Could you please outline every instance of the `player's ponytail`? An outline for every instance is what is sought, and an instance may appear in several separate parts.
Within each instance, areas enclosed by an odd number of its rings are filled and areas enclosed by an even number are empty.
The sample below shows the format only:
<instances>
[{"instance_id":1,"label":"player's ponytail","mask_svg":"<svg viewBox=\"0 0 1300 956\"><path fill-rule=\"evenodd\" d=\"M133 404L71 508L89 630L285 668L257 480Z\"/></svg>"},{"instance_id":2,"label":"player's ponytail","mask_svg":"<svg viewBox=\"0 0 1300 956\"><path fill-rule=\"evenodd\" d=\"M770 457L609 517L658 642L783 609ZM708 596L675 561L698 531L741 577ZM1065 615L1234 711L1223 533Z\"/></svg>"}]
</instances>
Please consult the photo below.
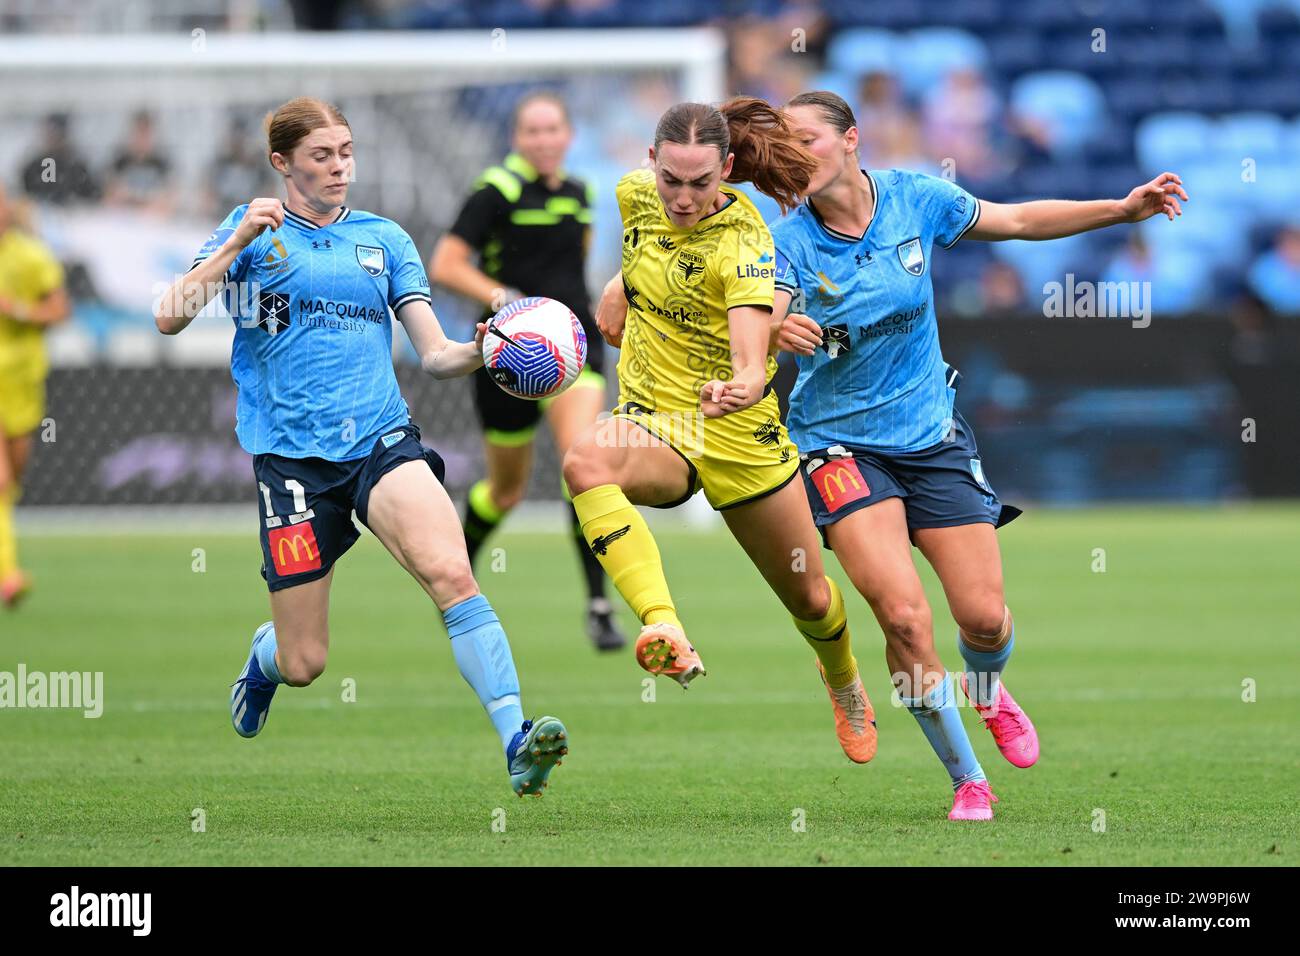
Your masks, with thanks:
<instances>
[{"instance_id":1,"label":"player's ponytail","mask_svg":"<svg viewBox=\"0 0 1300 956\"><path fill-rule=\"evenodd\" d=\"M657 150L664 141L684 145L707 145L718 147L721 162L730 152L736 155L728 182L751 182L761 192L776 200L783 212L797 205L816 167L816 160L800 145L785 116L763 100L751 97L736 97L717 107L699 103L676 104L662 116L656 129L654 144Z\"/></svg>"},{"instance_id":2,"label":"player's ponytail","mask_svg":"<svg viewBox=\"0 0 1300 956\"><path fill-rule=\"evenodd\" d=\"M268 162L273 152L288 157L295 147L314 130L332 125L350 126L337 106L312 97L298 97L283 104L275 110L266 114L263 124L267 138Z\"/></svg>"},{"instance_id":3,"label":"player's ponytail","mask_svg":"<svg viewBox=\"0 0 1300 956\"><path fill-rule=\"evenodd\" d=\"M750 97L736 97L720 105L720 111L726 120L730 136L730 150L735 156L729 182L749 181L761 192L777 201L783 213L797 205L808 186L817 165L816 159L801 145L783 113L761 99Z\"/></svg>"},{"instance_id":4,"label":"player's ponytail","mask_svg":"<svg viewBox=\"0 0 1300 956\"><path fill-rule=\"evenodd\" d=\"M856 119L850 105L839 95L829 91L821 90L798 94L787 103L787 108L798 106L812 106L817 108L824 120L842 136L851 128L857 125Z\"/></svg>"}]
</instances>

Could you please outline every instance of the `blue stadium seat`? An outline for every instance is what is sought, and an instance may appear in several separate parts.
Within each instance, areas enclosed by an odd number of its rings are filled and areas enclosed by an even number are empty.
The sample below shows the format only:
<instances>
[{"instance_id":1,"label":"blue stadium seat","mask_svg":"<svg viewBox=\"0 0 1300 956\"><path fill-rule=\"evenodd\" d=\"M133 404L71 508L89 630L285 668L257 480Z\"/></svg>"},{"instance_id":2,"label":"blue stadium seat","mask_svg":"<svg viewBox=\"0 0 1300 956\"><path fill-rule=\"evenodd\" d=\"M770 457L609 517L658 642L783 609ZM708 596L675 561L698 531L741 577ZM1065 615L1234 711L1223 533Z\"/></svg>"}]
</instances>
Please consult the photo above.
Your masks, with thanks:
<instances>
[{"instance_id":1,"label":"blue stadium seat","mask_svg":"<svg viewBox=\"0 0 1300 956\"><path fill-rule=\"evenodd\" d=\"M826 62L828 70L856 77L873 72L894 72L898 65L899 38L890 31L867 28L854 28L841 31L832 38L827 47Z\"/></svg>"},{"instance_id":2,"label":"blue stadium seat","mask_svg":"<svg viewBox=\"0 0 1300 956\"><path fill-rule=\"evenodd\" d=\"M856 110L858 103L859 90L858 77L850 73L835 71L824 71L813 76L809 85L808 90L823 90L833 92L841 96Z\"/></svg>"},{"instance_id":3,"label":"blue stadium seat","mask_svg":"<svg viewBox=\"0 0 1300 956\"><path fill-rule=\"evenodd\" d=\"M1052 142L1050 147L1054 154L1071 153L1098 135L1105 128L1107 108L1104 97L1096 82L1081 74L1067 71L1044 71L1023 75L1012 85L1010 96L1012 109L1017 113L1045 124L1049 129Z\"/></svg>"},{"instance_id":4,"label":"blue stadium seat","mask_svg":"<svg viewBox=\"0 0 1300 956\"><path fill-rule=\"evenodd\" d=\"M1213 133L1212 123L1202 114L1185 111L1152 114L1138 123L1135 133L1135 150L1140 164L1153 174L1169 166L1181 163L1191 157L1203 156L1210 147Z\"/></svg>"},{"instance_id":5,"label":"blue stadium seat","mask_svg":"<svg viewBox=\"0 0 1300 956\"><path fill-rule=\"evenodd\" d=\"M1258 29L1257 24L1259 13L1265 8L1273 5L1277 0L1205 0L1222 21L1226 33L1235 44L1243 46L1253 45L1258 39Z\"/></svg>"},{"instance_id":6,"label":"blue stadium seat","mask_svg":"<svg viewBox=\"0 0 1300 956\"><path fill-rule=\"evenodd\" d=\"M913 95L922 95L939 84L949 71L965 68L985 69L988 63L988 51L982 40L973 34L963 30L936 27L915 30L905 37L899 54L903 67L900 77L904 90Z\"/></svg>"},{"instance_id":7,"label":"blue stadium seat","mask_svg":"<svg viewBox=\"0 0 1300 956\"><path fill-rule=\"evenodd\" d=\"M1016 74L1034 69L1042 64L1045 53L1040 36L1032 31L1018 31L1012 32L1000 31L988 38L989 60L990 68L999 74Z\"/></svg>"},{"instance_id":8,"label":"blue stadium seat","mask_svg":"<svg viewBox=\"0 0 1300 956\"><path fill-rule=\"evenodd\" d=\"M1218 151L1243 157L1250 156L1272 155L1282 149L1285 124L1277 114L1260 111L1250 111L1225 115L1218 120L1214 134L1213 145Z\"/></svg>"}]
</instances>

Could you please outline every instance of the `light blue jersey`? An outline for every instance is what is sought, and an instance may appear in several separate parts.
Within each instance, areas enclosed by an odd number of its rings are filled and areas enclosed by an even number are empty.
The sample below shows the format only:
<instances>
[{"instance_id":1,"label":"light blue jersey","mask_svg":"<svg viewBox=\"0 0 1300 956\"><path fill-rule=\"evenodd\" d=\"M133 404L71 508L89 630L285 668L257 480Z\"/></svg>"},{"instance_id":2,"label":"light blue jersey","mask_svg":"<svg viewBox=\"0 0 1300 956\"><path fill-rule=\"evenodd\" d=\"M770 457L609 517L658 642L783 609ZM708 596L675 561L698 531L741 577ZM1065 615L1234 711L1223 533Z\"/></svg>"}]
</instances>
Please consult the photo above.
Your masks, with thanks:
<instances>
[{"instance_id":1,"label":"light blue jersey","mask_svg":"<svg viewBox=\"0 0 1300 956\"><path fill-rule=\"evenodd\" d=\"M977 199L948 180L899 169L865 172L874 201L873 215L864 237L848 236L825 227L811 202L806 202L771 226L776 248L777 287L792 293L791 312L804 312L823 328L823 347L810 357L797 356L799 375L791 395L787 429L802 451L843 443L891 452L919 451L939 443L949 431L955 391L940 350L929 265L932 246L950 247L973 226L980 212Z\"/></svg>"},{"instance_id":2,"label":"light blue jersey","mask_svg":"<svg viewBox=\"0 0 1300 956\"><path fill-rule=\"evenodd\" d=\"M281 229L266 229L236 258L226 276L225 303L236 324L231 365L238 392L236 433L242 447L251 454L271 453L290 458L318 457L337 462L367 457L379 435L409 422L409 412L399 390L392 364L392 327L389 312L414 299L429 301L429 281L412 239L395 223L373 214L341 207L335 221L321 227L287 210ZM195 264L215 253L233 232L248 207L243 204L232 211L199 251Z\"/></svg>"}]
</instances>

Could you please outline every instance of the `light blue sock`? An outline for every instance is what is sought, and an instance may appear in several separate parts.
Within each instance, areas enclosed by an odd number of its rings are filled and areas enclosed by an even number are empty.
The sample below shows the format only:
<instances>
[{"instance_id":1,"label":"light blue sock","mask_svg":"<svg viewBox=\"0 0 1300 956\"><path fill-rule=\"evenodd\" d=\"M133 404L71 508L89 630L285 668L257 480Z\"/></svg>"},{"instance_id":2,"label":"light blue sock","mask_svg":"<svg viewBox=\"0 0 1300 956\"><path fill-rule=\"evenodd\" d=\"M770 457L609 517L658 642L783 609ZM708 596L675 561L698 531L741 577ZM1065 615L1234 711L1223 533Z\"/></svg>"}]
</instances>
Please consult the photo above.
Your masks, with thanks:
<instances>
[{"instance_id":1,"label":"light blue sock","mask_svg":"<svg viewBox=\"0 0 1300 956\"><path fill-rule=\"evenodd\" d=\"M992 706L997 697L1000 676L1005 667L1014 647L1014 623L1007 642L1001 650L991 652L978 650L967 646L959 629L958 636L958 649L966 663L967 689L970 696L981 706Z\"/></svg>"},{"instance_id":2,"label":"light blue sock","mask_svg":"<svg viewBox=\"0 0 1300 956\"><path fill-rule=\"evenodd\" d=\"M443 619L448 631L454 656L461 674L477 694L500 737L504 748L520 729L524 719L521 707L519 683L507 638L495 612L485 597L479 594L443 611Z\"/></svg>"},{"instance_id":3,"label":"light blue sock","mask_svg":"<svg viewBox=\"0 0 1300 956\"><path fill-rule=\"evenodd\" d=\"M986 779L981 767L975 756L954 699L951 674L945 673L943 681L921 698L900 698L904 706L913 714L930 744L950 774L954 790L962 784L970 781Z\"/></svg>"},{"instance_id":4,"label":"light blue sock","mask_svg":"<svg viewBox=\"0 0 1300 956\"><path fill-rule=\"evenodd\" d=\"M277 684L285 683L275 662L275 657L278 645L274 625L267 629L256 643L254 653L259 667L266 678Z\"/></svg>"}]
</instances>

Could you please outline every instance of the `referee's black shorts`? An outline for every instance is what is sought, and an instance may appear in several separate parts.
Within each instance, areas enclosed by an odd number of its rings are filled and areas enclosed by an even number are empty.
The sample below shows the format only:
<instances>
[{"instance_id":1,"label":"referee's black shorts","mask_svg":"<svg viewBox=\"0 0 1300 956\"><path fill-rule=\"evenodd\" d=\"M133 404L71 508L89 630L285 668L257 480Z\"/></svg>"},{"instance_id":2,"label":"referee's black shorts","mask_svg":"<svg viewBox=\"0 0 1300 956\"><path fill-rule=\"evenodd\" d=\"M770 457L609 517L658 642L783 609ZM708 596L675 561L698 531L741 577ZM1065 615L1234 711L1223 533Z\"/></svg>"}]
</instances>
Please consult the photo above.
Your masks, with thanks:
<instances>
[{"instance_id":1,"label":"referee's black shorts","mask_svg":"<svg viewBox=\"0 0 1300 956\"><path fill-rule=\"evenodd\" d=\"M530 443L542 415L553 398L536 401L518 398L507 393L497 386L485 369L480 367L473 375L476 409L485 438L494 445L515 446ZM603 372L605 361L605 342L593 328L587 330L588 353L586 365L570 388L589 387L604 389L606 384Z\"/></svg>"}]
</instances>

